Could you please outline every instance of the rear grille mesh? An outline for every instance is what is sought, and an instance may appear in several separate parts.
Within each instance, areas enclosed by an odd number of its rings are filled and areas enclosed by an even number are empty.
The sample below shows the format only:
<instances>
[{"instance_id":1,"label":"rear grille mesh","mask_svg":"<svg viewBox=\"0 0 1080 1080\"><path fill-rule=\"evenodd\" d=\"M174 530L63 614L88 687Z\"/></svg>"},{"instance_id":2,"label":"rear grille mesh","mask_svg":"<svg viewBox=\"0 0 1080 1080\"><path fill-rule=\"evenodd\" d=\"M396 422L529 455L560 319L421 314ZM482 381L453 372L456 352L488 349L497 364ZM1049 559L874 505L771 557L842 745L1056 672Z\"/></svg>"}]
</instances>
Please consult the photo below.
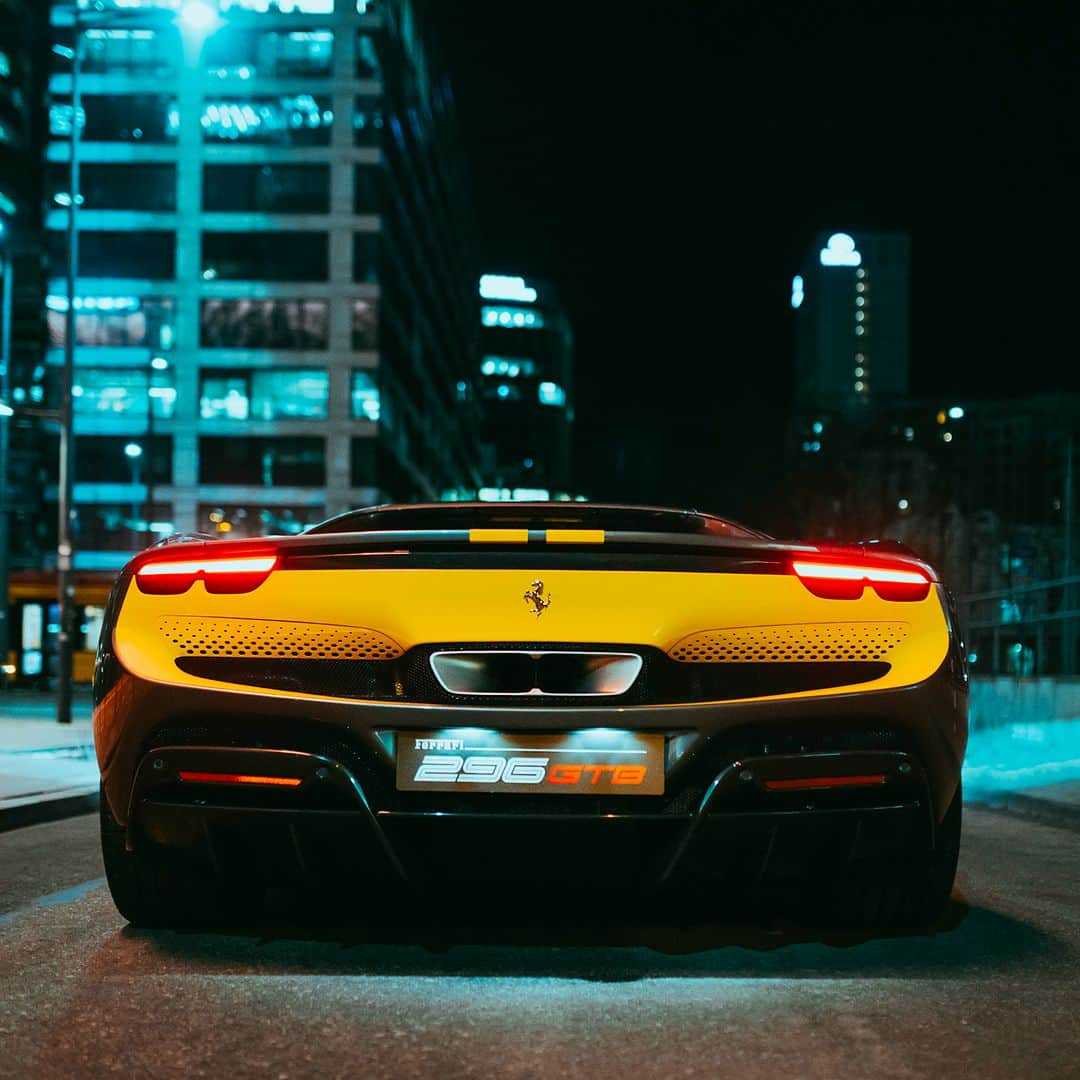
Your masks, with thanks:
<instances>
[{"instance_id":1,"label":"rear grille mesh","mask_svg":"<svg viewBox=\"0 0 1080 1080\"><path fill-rule=\"evenodd\" d=\"M158 628L181 657L230 657L276 659L368 660L390 660L402 655L401 647L387 636L367 628L342 625L212 617L168 617L160 620Z\"/></svg>"},{"instance_id":2,"label":"rear grille mesh","mask_svg":"<svg viewBox=\"0 0 1080 1080\"><path fill-rule=\"evenodd\" d=\"M908 636L908 624L900 622L852 622L732 628L703 631L683 638L670 649L668 655L679 662L706 663L831 662L876 661L885 659Z\"/></svg>"}]
</instances>

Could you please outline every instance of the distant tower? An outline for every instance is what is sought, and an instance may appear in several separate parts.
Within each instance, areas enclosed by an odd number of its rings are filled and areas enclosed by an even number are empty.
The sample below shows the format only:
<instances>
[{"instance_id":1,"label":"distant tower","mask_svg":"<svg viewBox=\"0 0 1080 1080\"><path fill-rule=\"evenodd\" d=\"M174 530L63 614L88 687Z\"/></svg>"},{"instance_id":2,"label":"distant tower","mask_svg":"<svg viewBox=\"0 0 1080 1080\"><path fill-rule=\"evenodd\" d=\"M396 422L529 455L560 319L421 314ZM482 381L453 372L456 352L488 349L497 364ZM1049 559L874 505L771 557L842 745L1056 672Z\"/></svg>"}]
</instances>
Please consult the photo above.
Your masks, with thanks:
<instances>
[{"instance_id":1,"label":"distant tower","mask_svg":"<svg viewBox=\"0 0 1080 1080\"><path fill-rule=\"evenodd\" d=\"M800 273L794 278L791 303L797 309L796 408L801 415L819 411L826 413L851 412L907 396L909 384L908 325L910 262L910 240L904 233L851 233L820 234Z\"/></svg>"},{"instance_id":2,"label":"distant tower","mask_svg":"<svg viewBox=\"0 0 1080 1080\"><path fill-rule=\"evenodd\" d=\"M485 485L480 497L493 500L567 497L572 487L571 437L573 421L573 339L569 320L553 286L547 282L499 274L484 274L480 280L481 351L478 386L485 419L485 439L492 455L484 470Z\"/></svg>"}]
</instances>

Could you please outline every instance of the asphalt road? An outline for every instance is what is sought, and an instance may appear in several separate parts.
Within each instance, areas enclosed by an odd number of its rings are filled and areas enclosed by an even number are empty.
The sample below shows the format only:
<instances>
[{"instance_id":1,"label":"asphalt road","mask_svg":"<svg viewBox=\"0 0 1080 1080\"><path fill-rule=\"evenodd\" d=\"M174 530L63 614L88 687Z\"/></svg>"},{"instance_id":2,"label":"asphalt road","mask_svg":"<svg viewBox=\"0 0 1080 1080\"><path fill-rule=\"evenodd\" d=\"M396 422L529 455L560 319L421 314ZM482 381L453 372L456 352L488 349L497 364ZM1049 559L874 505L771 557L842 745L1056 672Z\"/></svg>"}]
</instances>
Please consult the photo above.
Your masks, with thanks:
<instances>
[{"instance_id":1,"label":"asphalt road","mask_svg":"<svg viewBox=\"0 0 1080 1080\"><path fill-rule=\"evenodd\" d=\"M0 1077L130 1076L513 1077L797 1077L1079 1077L1080 1062L1080 834L978 809L968 810L959 889L945 924L932 934L883 938L824 936L788 927L639 925L620 918L587 926L441 925L433 918L419 946L401 931L268 929L217 934L133 931L116 914L102 881L94 818L85 817L0 834Z\"/></svg>"}]
</instances>

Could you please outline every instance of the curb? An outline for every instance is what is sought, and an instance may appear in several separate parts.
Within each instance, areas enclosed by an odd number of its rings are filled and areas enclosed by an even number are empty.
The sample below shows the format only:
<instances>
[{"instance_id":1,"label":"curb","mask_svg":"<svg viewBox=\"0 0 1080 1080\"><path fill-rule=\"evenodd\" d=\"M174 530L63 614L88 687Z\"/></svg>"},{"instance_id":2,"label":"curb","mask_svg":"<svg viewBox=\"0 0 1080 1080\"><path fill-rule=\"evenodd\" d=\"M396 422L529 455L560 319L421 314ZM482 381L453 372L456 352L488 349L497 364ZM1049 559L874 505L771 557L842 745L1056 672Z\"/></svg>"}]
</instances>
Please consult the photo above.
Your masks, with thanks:
<instances>
[{"instance_id":1,"label":"curb","mask_svg":"<svg viewBox=\"0 0 1080 1080\"><path fill-rule=\"evenodd\" d=\"M1018 793L1005 793L1002 795L986 801L982 804L989 809L1046 825L1073 831L1080 831L1080 806Z\"/></svg>"},{"instance_id":2,"label":"curb","mask_svg":"<svg viewBox=\"0 0 1080 1080\"><path fill-rule=\"evenodd\" d=\"M96 785L92 787L83 786L36 796L30 796L10 801L0 807L0 833L31 825L54 821L97 811L99 804L99 789Z\"/></svg>"}]
</instances>

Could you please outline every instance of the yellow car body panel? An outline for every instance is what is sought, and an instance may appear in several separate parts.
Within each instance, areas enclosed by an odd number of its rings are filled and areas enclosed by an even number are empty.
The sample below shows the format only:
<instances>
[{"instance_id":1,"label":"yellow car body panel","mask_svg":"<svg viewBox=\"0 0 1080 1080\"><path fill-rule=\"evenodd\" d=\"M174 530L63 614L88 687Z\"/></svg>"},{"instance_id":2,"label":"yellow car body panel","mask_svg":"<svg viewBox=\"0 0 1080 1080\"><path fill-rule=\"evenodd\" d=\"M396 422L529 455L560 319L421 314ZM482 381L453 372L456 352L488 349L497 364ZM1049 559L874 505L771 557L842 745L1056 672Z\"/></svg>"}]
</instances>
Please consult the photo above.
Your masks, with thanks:
<instances>
[{"instance_id":1,"label":"yellow car body panel","mask_svg":"<svg viewBox=\"0 0 1080 1080\"><path fill-rule=\"evenodd\" d=\"M200 580L180 595L145 595L134 581L128 587L113 634L116 657L130 673L150 681L269 696L319 697L199 678L179 670L174 660L183 653L167 630L177 619L266 621L296 625L298 633L370 631L380 640L389 639L403 651L420 644L527 642L598 643L652 646L680 659L687 639L744 628L751 640L789 640L803 628L803 637L825 636L857 649L871 627L880 625L892 643L888 652L889 671L883 677L849 687L860 692L913 685L930 677L945 660L949 646L948 627L938 591L932 588L925 599L912 602L883 600L869 587L857 601L817 598L793 574L608 570L365 568L274 571L255 591L237 594L211 594ZM550 603L539 616L524 595L539 578ZM754 700L835 695L850 688L833 686Z\"/></svg>"}]
</instances>

